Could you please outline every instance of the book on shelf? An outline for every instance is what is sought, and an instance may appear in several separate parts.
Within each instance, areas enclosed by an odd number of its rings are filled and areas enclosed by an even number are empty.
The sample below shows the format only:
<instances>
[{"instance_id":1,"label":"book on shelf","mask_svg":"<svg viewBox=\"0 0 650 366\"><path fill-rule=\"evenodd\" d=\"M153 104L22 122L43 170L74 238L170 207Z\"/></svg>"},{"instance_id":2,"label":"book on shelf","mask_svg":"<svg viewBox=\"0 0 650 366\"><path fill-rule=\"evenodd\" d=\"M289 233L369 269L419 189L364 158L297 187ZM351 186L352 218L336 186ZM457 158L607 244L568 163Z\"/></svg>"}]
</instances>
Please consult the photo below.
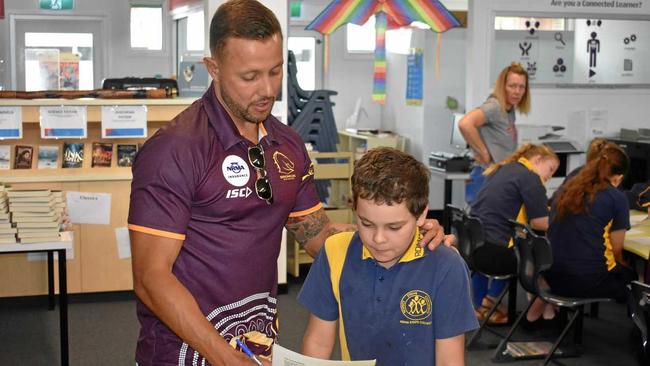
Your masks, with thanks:
<instances>
[{"instance_id":1,"label":"book on shelf","mask_svg":"<svg viewBox=\"0 0 650 366\"><path fill-rule=\"evenodd\" d=\"M16 236L21 239L26 238L50 238L59 235L59 231L51 231L49 232L36 232L20 233Z\"/></svg>"},{"instance_id":2,"label":"book on shelf","mask_svg":"<svg viewBox=\"0 0 650 366\"><path fill-rule=\"evenodd\" d=\"M53 222L35 222L37 223L29 222L18 222L14 224L16 224L16 228L20 229L33 228L59 228L59 223L55 221Z\"/></svg>"},{"instance_id":3,"label":"book on shelf","mask_svg":"<svg viewBox=\"0 0 650 366\"><path fill-rule=\"evenodd\" d=\"M16 197L12 197L10 200L11 203L24 203L28 202L31 203L48 202L48 203L52 201L56 202L61 201L61 199L50 194L51 195L43 196L38 196Z\"/></svg>"},{"instance_id":4,"label":"book on shelf","mask_svg":"<svg viewBox=\"0 0 650 366\"><path fill-rule=\"evenodd\" d=\"M56 207L57 203L52 200L48 201L36 202L16 202L12 200L9 201L10 212L12 207L48 207L52 208Z\"/></svg>"},{"instance_id":5,"label":"book on shelf","mask_svg":"<svg viewBox=\"0 0 650 366\"><path fill-rule=\"evenodd\" d=\"M62 209L46 206L24 207L22 207L18 206L18 207L10 205L10 212L12 213L23 212L46 213L53 213L57 212Z\"/></svg>"},{"instance_id":6,"label":"book on shelf","mask_svg":"<svg viewBox=\"0 0 650 366\"><path fill-rule=\"evenodd\" d=\"M4 211L5 212L0 212L0 220L10 219L9 218L10 216L8 212Z\"/></svg>"},{"instance_id":7,"label":"book on shelf","mask_svg":"<svg viewBox=\"0 0 650 366\"><path fill-rule=\"evenodd\" d=\"M113 151L113 144L111 143L93 142L92 147L92 167L109 167L111 166Z\"/></svg>"},{"instance_id":8,"label":"book on shelf","mask_svg":"<svg viewBox=\"0 0 650 366\"><path fill-rule=\"evenodd\" d=\"M4 237L0 236L0 244L15 244L17 241L15 236L8 237Z\"/></svg>"},{"instance_id":9,"label":"book on shelf","mask_svg":"<svg viewBox=\"0 0 650 366\"><path fill-rule=\"evenodd\" d=\"M119 167L131 167L134 159L137 152L137 144L117 144L117 161Z\"/></svg>"},{"instance_id":10,"label":"book on shelf","mask_svg":"<svg viewBox=\"0 0 650 366\"><path fill-rule=\"evenodd\" d=\"M54 211L50 212L11 212L11 219L14 220L17 218L22 217L53 217L59 215L59 213Z\"/></svg>"},{"instance_id":11,"label":"book on shelf","mask_svg":"<svg viewBox=\"0 0 650 366\"><path fill-rule=\"evenodd\" d=\"M11 146L9 145L0 145L0 170L6 170L10 169L11 165L10 166L11 156Z\"/></svg>"},{"instance_id":12,"label":"book on shelf","mask_svg":"<svg viewBox=\"0 0 650 366\"><path fill-rule=\"evenodd\" d=\"M55 236L46 237L38 238L20 238L19 241L22 244L28 244L46 242L55 242L60 241L60 237L58 234Z\"/></svg>"},{"instance_id":13,"label":"book on shelf","mask_svg":"<svg viewBox=\"0 0 650 366\"><path fill-rule=\"evenodd\" d=\"M8 198L17 197L49 197L51 193L52 192L48 189L27 190L29 189L22 190L18 190L10 189L6 191L7 195Z\"/></svg>"},{"instance_id":14,"label":"book on shelf","mask_svg":"<svg viewBox=\"0 0 650 366\"><path fill-rule=\"evenodd\" d=\"M15 223L29 223L52 222L60 222L61 220L61 216L56 214L55 215L49 216L28 216L22 217L20 216L16 217L12 217L12 221Z\"/></svg>"},{"instance_id":15,"label":"book on shelf","mask_svg":"<svg viewBox=\"0 0 650 366\"><path fill-rule=\"evenodd\" d=\"M11 228L0 228L0 234L13 234L17 233L17 229L13 227L9 227Z\"/></svg>"},{"instance_id":16,"label":"book on shelf","mask_svg":"<svg viewBox=\"0 0 650 366\"><path fill-rule=\"evenodd\" d=\"M63 146L62 163L62 168L81 168L83 164L84 156L84 143L73 143L65 142Z\"/></svg>"},{"instance_id":17,"label":"book on shelf","mask_svg":"<svg viewBox=\"0 0 650 366\"><path fill-rule=\"evenodd\" d=\"M17 228L17 232L19 235L27 233L50 233L50 234L59 232L60 231L59 227L53 228L54 227L51 227L47 228Z\"/></svg>"},{"instance_id":18,"label":"book on shelf","mask_svg":"<svg viewBox=\"0 0 650 366\"><path fill-rule=\"evenodd\" d=\"M38 169L55 169L59 166L57 165L59 153L59 146L39 146L38 151L38 160L37 165Z\"/></svg>"},{"instance_id":19,"label":"book on shelf","mask_svg":"<svg viewBox=\"0 0 650 366\"><path fill-rule=\"evenodd\" d=\"M31 169L32 165L33 155L33 147L31 146L16 145L15 150L14 169Z\"/></svg>"}]
</instances>

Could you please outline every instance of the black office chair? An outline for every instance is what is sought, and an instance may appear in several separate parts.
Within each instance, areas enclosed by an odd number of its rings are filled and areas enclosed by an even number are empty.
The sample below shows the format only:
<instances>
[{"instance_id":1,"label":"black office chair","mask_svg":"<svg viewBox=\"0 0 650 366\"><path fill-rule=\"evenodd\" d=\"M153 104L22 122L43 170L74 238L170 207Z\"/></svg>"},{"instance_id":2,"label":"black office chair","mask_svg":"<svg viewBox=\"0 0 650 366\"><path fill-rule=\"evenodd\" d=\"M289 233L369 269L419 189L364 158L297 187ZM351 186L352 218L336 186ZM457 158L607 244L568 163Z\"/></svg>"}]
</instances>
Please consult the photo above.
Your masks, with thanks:
<instances>
[{"instance_id":1,"label":"black office chair","mask_svg":"<svg viewBox=\"0 0 650 366\"><path fill-rule=\"evenodd\" d=\"M470 269L472 269L470 258L472 250L472 241L466 227L467 214L464 210L456 206L450 205L446 205L447 211L445 215L449 217L450 233L456 236L456 247Z\"/></svg>"},{"instance_id":2,"label":"black office chair","mask_svg":"<svg viewBox=\"0 0 650 366\"><path fill-rule=\"evenodd\" d=\"M649 337L650 321L650 285L645 284L638 281L633 281L630 286L631 288L631 295L629 299L629 305L631 313L631 317L640 334L640 341L633 345L637 353L640 365L646 365L650 364L650 341Z\"/></svg>"},{"instance_id":3,"label":"black office chair","mask_svg":"<svg viewBox=\"0 0 650 366\"><path fill-rule=\"evenodd\" d=\"M525 290L533 295L525 309L519 316L497 348L493 356L493 361L503 361L512 358L507 351L508 342L533 303L539 297L549 303L566 309L572 312L571 316L557 339L546 353L530 356L522 356L529 358L539 358L544 357L543 365L548 364L554 356L556 351L569 331L574 327L575 344L581 343L582 321L585 305L600 302L614 301L608 298L574 298L555 295L541 275L542 272L550 268L553 260L551 246L547 238L536 234L527 226L510 220L513 230L513 235L518 263L519 282ZM576 353L563 352L562 356L578 356Z\"/></svg>"},{"instance_id":4,"label":"black office chair","mask_svg":"<svg viewBox=\"0 0 650 366\"><path fill-rule=\"evenodd\" d=\"M493 306L489 309L481 323L479 328L471 335L467 343L469 349L480 336L483 330L487 329L494 334L502 338L503 334L498 332L491 328L487 327L489 320L496 311L507 294L508 296L508 322L511 323L516 314L517 280L517 273L497 273L485 268L481 268L481 264L473 259L477 251L486 244L486 238L481 220L477 217L468 215L466 221L466 229L472 243L472 252L471 261L474 271L483 275L493 280L508 280L508 286L504 288L494 302Z\"/></svg>"},{"instance_id":5,"label":"black office chair","mask_svg":"<svg viewBox=\"0 0 650 366\"><path fill-rule=\"evenodd\" d=\"M458 249L461 255L465 260L470 270L477 272L491 279L502 280L509 280L509 286L504 289L497 298L493 306L489 309L481 323L479 328L470 336L465 347L470 348L479 338L482 333L485 329L500 337L504 335L488 327L488 323L491 316L497 311L498 307L504 299L506 294L509 294L508 307L509 322L514 318L516 309L516 291L517 289L516 274L496 274L484 269L476 267L473 260L474 252L485 244L485 236L482 223L479 218L470 215L460 208L452 205L447 205L447 211L451 232L456 235ZM492 347L497 346L494 343Z\"/></svg>"}]
</instances>

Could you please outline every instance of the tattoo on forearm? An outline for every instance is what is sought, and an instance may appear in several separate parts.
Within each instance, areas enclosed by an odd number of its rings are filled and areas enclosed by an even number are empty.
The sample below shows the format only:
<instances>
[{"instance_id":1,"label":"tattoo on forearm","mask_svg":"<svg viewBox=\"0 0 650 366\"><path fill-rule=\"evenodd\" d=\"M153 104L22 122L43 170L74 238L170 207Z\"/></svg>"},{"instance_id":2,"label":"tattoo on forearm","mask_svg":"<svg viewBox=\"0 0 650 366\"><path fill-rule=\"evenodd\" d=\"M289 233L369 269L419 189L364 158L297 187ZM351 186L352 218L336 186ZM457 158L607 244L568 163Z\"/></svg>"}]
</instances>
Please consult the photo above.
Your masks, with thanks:
<instances>
[{"instance_id":1,"label":"tattoo on forearm","mask_svg":"<svg viewBox=\"0 0 650 366\"><path fill-rule=\"evenodd\" d=\"M323 210L319 210L311 214L299 217L291 217L287 220L286 227L294 236L296 240L302 246L315 237L326 227L329 222L328 218ZM327 231L328 236L336 233L336 229L332 228Z\"/></svg>"}]
</instances>

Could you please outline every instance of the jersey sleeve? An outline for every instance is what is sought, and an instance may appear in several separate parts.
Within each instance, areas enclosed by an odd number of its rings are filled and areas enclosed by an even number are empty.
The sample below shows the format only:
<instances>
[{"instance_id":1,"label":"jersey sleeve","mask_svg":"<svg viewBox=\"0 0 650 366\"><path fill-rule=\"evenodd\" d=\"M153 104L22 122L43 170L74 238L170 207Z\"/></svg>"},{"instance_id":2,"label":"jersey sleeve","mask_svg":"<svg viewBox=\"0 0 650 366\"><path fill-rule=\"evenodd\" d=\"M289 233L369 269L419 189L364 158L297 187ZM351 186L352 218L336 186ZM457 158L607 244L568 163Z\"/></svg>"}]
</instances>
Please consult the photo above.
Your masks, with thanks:
<instances>
[{"instance_id":1,"label":"jersey sleeve","mask_svg":"<svg viewBox=\"0 0 650 366\"><path fill-rule=\"evenodd\" d=\"M179 146L184 146L182 139L178 139L172 143L171 136L161 135L153 136L141 149L136 156L132 170L133 171L128 222L129 229L155 235L177 239L184 240L187 227L190 217L190 210L194 188L195 167L197 163L189 151L181 152Z\"/></svg>"},{"instance_id":2,"label":"jersey sleeve","mask_svg":"<svg viewBox=\"0 0 650 366\"><path fill-rule=\"evenodd\" d=\"M483 111L486 117L485 124L490 124L491 122L499 119L502 112L500 107L496 99L491 97L486 100L479 108Z\"/></svg>"},{"instance_id":3,"label":"jersey sleeve","mask_svg":"<svg viewBox=\"0 0 650 366\"><path fill-rule=\"evenodd\" d=\"M549 216L548 201L546 194L546 190L539 177L537 174L531 172L530 174L526 174L522 181L520 190L528 219L534 219Z\"/></svg>"},{"instance_id":4,"label":"jersey sleeve","mask_svg":"<svg viewBox=\"0 0 650 366\"><path fill-rule=\"evenodd\" d=\"M478 328L478 324L471 301L471 291L469 281L469 271L461 256L454 253L449 253L444 259L448 265L447 270L437 283L436 293L433 304L435 335L435 339L443 339L453 337L469 331Z\"/></svg>"},{"instance_id":5,"label":"jersey sleeve","mask_svg":"<svg viewBox=\"0 0 650 366\"><path fill-rule=\"evenodd\" d=\"M630 212L629 204L623 192L620 191L614 188L612 188L614 195L614 201L613 220L612 225L610 231L623 230L627 230L631 227L630 223L629 210Z\"/></svg>"},{"instance_id":6,"label":"jersey sleeve","mask_svg":"<svg viewBox=\"0 0 650 366\"><path fill-rule=\"evenodd\" d=\"M313 314L322 320L331 321L338 319L339 314L338 305L333 292L330 277L330 269L325 248L323 248L319 253L312 265L298 296L298 302L306 308Z\"/></svg>"},{"instance_id":7,"label":"jersey sleeve","mask_svg":"<svg viewBox=\"0 0 650 366\"><path fill-rule=\"evenodd\" d=\"M288 217L300 217L314 212L321 208L322 206L316 189L314 177L314 166L306 150L303 146L302 150L303 158L305 163L303 169L299 175L301 181L299 186L295 205Z\"/></svg>"}]
</instances>

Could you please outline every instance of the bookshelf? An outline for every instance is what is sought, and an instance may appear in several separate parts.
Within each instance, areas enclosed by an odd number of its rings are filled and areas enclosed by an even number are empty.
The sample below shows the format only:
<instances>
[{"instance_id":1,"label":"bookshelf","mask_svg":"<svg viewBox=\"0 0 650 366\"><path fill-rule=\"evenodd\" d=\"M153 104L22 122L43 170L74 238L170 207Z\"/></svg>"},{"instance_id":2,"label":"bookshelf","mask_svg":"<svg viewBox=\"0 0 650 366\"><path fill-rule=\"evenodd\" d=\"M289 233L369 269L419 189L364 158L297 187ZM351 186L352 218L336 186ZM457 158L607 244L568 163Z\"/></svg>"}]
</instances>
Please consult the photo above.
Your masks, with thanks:
<instances>
[{"instance_id":1,"label":"bookshelf","mask_svg":"<svg viewBox=\"0 0 650 366\"><path fill-rule=\"evenodd\" d=\"M328 153L310 152L309 155L314 165L314 178L317 180L330 180L331 184L330 200L325 207L325 211L331 221L342 223L353 223L353 218L352 209L346 204L351 195L351 184L350 180L353 170L354 162L352 152L334 152ZM287 244L287 272L296 277L300 276L300 264L307 264L313 262L313 258L306 253L292 237L288 235ZM320 163L321 160L326 161L326 163Z\"/></svg>"},{"instance_id":2,"label":"bookshelf","mask_svg":"<svg viewBox=\"0 0 650 366\"><path fill-rule=\"evenodd\" d=\"M38 189L45 188L68 191L111 193L111 213L109 225L74 225L73 257L67 260L68 292L75 293L132 290L131 258L119 259L115 235L115 228L126 227L132 174L130 167L117 167L117 144L140 144L146 139L101 139L101 107L119 105L145 105L147 109L147 137L151 135L197 99L191 98L176 98L172 99L130 99L126 100L86 99L65 100L57 99L25 100L0 99L0 106L18 106L22 108L23 138L0 140L0 145L11 145L11 170L0 170L0 182L18 189ZM34 260L23 253L3 255L0 259L0 297L38 295L47 294L47 277L45 261ZM57 106L61 105L87 106L88 136L84 139L40 139L39 106ZM81 168L62 168L63 141L85 143L85 157ZM91 167L92 142L113 142L113 159L110 167ZM56 169L37 169L38 146L53 145L59 146L59 156ZM34 147L32 169L13 169L15 145L28 145Z\"/></svg>"}]
</instances>

